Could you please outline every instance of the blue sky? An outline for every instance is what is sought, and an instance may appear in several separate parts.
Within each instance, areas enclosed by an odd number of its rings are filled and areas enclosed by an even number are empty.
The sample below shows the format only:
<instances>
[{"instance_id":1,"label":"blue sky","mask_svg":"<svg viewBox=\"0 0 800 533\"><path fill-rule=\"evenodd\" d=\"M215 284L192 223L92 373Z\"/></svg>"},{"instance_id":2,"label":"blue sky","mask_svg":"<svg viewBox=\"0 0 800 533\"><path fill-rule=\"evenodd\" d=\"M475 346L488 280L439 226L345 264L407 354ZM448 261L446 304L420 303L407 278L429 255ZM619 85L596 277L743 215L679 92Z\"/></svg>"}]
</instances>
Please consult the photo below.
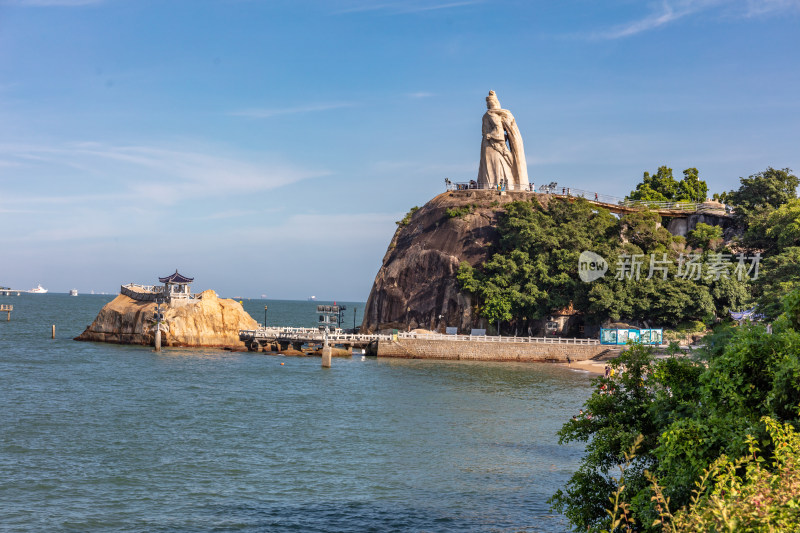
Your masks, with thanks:
<instances>
[{"instance_id":1,"label":"blue sky","mask_svg":"<svg viewBox=\"0 0 800 533\"><path fill-rule=\"evenodd\" d=\"M26 289L40 283L52 291L116 292L122 282L152 283L177 269L196 278L196 289L214 288L224 296L365 300L394 230L404 212L443 191L443 180L465 181L477 175L484 97L491 88L516 118L525 143L529 174L536 183L556 181L567 186L624 196L644 173L666 163L676 173L694 165L714 192L738 187L738 178L772 167L800 169L800 0L577 0L560 2L531 0L285 1L233 0L0 0L0 285Z\"/></svg>"}]
</instances>

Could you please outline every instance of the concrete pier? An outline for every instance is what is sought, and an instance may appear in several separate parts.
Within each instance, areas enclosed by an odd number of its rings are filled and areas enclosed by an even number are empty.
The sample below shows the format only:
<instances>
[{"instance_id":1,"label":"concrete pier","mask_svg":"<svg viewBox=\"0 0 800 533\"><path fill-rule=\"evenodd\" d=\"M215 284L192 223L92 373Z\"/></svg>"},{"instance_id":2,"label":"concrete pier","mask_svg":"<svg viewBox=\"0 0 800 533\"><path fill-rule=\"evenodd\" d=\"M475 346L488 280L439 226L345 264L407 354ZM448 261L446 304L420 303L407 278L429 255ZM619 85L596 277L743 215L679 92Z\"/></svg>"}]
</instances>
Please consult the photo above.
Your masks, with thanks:
<instances>
[{"instance_id":1,"label":"concrete pier","mask_svg":"<svg viewBox=\"0 0 800 533\"><path fill-rule=\"evenodd\" d=\"M377 355L381 357L424 359L530 362L566 362L567 356L572 360L577 361L591 359L617 347L598 344L537 343L525 342L474 342L450 341L442 339L406 338L398 338L393 340L378 342Z\"/></svg>"},{"instance_id":2,"label":"concrete pier","mask_svg":"<svg viewBox=\"0 0 800 533\"><path fill-rule=\"evenodd\" d=\"M326 344L321 353L316 353L323 356L323 366L329 366L331 356L351 356L353 346L364 348L367 355L376 355L380 357L461 360L540 362L557 362L566 361L567 357L575 361L594 358L619 347L600 344L596 339L548 337L511 337L410 333L361 335L344 333L337 331L324 335L316 329L308 328L273 328L240 331L240 340L253 352L279 344L282 352L289 349L289 345L304 344Z\"/></svg>"}]
</instances>

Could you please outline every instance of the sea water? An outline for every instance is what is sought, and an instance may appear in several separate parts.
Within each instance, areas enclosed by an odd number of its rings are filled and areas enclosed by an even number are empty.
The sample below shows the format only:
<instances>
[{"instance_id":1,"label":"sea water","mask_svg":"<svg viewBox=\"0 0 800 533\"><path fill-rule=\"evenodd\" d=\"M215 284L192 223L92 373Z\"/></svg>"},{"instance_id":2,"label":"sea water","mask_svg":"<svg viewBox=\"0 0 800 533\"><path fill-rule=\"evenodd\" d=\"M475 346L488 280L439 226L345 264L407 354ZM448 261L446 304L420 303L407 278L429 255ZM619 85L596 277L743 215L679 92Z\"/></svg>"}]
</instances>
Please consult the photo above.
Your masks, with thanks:
<instances>
[{"instance_id":1,"label":"sea water","mask_svg":"<svg viewBox=\"0 0 800 533\"><path fill-rule=\"evenodd\" d=\"M0 321L0 531L567 531L566 519L551 512L546 500L577 469L581 446L558 446L556 431L576 412L590 393L590 376L557 365L346 358L334 358L331 369L323 369L316 357L289 357L208 349L163 349L73 341L112 296L25 295L0 297L0 302L15 305L9 322ZM245 307L258 322L263 322L263 305L268 305L267 323L314 327L316 303L244 300ZM51 340L51 325L56 325L56 338Z\"/></svg>"}]
</instances>

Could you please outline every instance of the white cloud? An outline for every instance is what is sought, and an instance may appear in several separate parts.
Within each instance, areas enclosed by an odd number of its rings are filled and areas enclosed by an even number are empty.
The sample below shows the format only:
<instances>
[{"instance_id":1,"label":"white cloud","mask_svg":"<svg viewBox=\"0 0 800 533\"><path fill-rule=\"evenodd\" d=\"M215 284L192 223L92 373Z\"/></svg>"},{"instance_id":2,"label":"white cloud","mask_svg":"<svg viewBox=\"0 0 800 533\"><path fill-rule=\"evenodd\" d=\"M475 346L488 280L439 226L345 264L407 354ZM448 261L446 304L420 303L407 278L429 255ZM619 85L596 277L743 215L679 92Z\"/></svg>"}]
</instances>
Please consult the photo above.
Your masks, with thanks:
<instances>
[{"instance_id":1,"label":"white cloud","mask_svg":"<svg viewBox=\"0 0 800 533\"><path fill-rule=\"evenodd\" d=\"M416 99L420 99L429 98L435 96L433 93L421 91L420 92L416 92L410 93L407 95L409 98Z\"/></svg>"},{"instance_id":2,"label":"white cloud","mask_svg":"<svg viewBox=\"0 0 800 533\"><path fill-rule=\"evenodd\" d=\"M772 15L794 10L800 10L800 0L663 0L657 9L644 17L603 31L595 32L589 36L593 39L618 39L632 36L644 32L662 27L689 16L702 12L716 9L729 16L750 18L749 17Z\"/></svg>"},{"instance_id":3,"label":"white cloud","mask_svg":"<svg viewBox=\"0 0 800 533\"><path fill-rule=\"evenodd\" d=\"M800 10L800 0L747 0L746 5L745 16L749 17L766 15L778 12L783 12L793 10Z\"/></svg>"},{"instance_id":4,"label":"white cloud","mask_svg":"<svg viewBox=\"0 0 800 533\"><path fill-rule=\"evenodd\" d=\"M665 0L660 5L659 9L640 19L594 34L593 38L606 39L615 39L622 38L660 27L687 16L719 4L725 0Z\"/></svg>"},{"instance_id":5,"label":"white cloud","mask_svg":"<svg viewBox=\"0 0 800 533\"><path fill-rule=\"evenodd\" d=\"M124 200L128 203L143 201L153 204L171 205L194 199L246 195L279 187L309 178L327 175L325 171L304 169L275 159L271 160L261 155L226 155L219 150L196 147L171 149L144 145L114 145L90 142L55 145L0 145L0 156L11 165L16 165L13 176L9 170L2 202L15 201L19 204L84 204L91 201ZM20 173L43 182L73 179L74 185L73 195L48 195L46 190L37 190L35 194L25 195L24 190L32 188L11 181ZM7 189L23 190L13 200ZM0 187L4 183L0 172Z\"/></svg>"}]
</instances>

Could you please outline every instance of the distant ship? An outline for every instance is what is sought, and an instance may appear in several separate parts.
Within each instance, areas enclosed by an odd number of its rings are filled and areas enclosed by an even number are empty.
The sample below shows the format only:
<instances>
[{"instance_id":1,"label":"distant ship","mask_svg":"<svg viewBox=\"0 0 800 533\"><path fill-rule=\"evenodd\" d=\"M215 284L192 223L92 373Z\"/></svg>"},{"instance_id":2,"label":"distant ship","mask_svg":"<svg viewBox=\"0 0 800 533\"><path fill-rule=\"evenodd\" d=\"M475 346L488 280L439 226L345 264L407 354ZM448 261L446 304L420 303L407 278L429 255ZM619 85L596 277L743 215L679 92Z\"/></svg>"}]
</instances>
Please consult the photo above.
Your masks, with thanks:
<instances>
[{"instance_id":1,"label":"distant ship","mask_svg":"<svg viewBox=\"0 0 800 533\"><path fill-rule=\"evenodd\" d=\"M69 293L72 296L78 296L78 290L76 289L71 289Z\"/></svg>"},{"instance_id":2,"label":"distant ship","mask_svg":"<svg viewBox=\"0 0 800 533\"><path fill-rule=\"evenodd\" d=\"M37 287L32 289L27 292L32 293L38 293L43 294L48 292L48 290L42 287L41 284L37 284Z\"/></svg>"},{"instance_id":3,"label":"distant ship","mask_svg":"<svg viewBox=\"0 0 800 533\"><path fill-rule=\"evenodd\" d=\"M308 298L307 301L315 301L317 300L316 296L312 296Z\"/></svg>"}]
</instances>

